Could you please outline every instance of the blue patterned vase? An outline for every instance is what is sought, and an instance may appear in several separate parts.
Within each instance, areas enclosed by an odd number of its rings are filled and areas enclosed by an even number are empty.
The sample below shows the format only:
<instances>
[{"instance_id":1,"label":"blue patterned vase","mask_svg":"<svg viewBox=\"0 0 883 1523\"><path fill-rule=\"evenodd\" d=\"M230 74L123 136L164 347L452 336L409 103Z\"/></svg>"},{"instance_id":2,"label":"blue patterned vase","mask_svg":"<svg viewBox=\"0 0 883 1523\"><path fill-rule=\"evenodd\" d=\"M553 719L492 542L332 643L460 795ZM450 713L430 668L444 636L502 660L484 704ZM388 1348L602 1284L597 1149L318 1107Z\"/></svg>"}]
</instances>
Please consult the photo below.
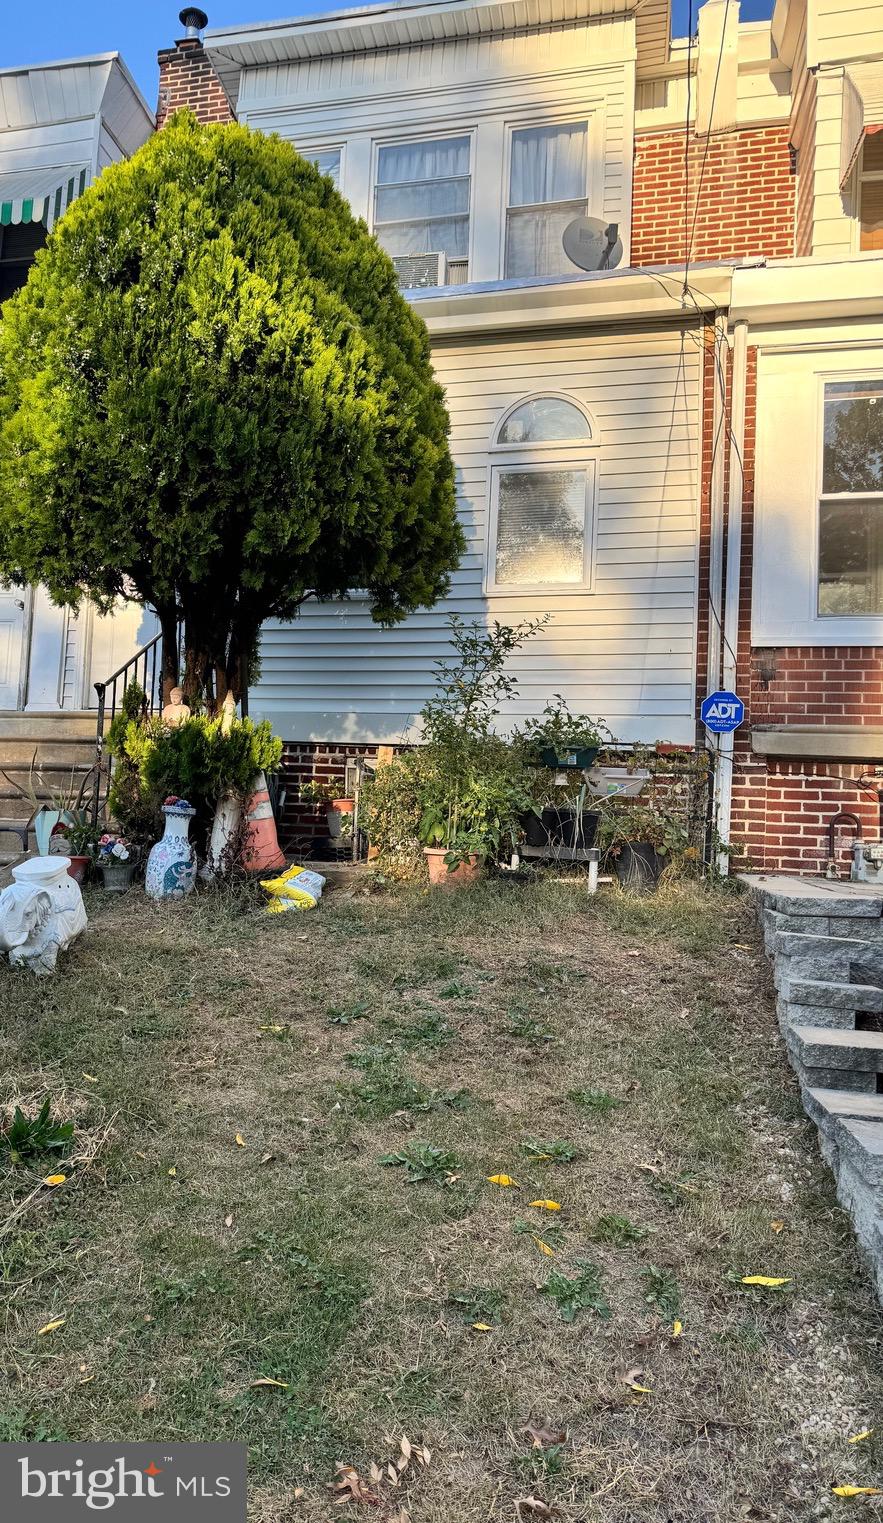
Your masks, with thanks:
<instances>
[{"instance_id":1,"label":"blue patterned vase","mask_svg":"<svg viewBox=\"0 0 883 1523\"><path fill-rule=\"evenodd\" d=\"M183 898L193 889L196 877L196 862L194 850L188 838L189 824L196 811L184 799L163 806L165 821L164 835L151 849L146 866L145 891L153 899Z\"/></svg>"}]
</instances>

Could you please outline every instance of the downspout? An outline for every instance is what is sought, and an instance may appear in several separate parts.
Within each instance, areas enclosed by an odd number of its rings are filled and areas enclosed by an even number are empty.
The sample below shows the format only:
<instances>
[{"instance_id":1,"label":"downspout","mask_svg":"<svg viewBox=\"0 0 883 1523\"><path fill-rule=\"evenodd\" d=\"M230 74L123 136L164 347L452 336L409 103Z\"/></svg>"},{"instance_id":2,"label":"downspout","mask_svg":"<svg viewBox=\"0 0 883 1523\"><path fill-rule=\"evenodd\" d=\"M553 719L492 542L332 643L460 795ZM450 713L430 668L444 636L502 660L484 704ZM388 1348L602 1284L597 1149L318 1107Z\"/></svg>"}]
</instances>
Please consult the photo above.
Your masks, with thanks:
<instances>
[{"instance_id":1,"label":"downspout","mask_svg":"<svg viewBox=\"0 0 883 1523\"><path fill-rule=\"evenodd\" d=\"M709 486L709 537L708 634L706 692L713 692L718 688L721 675L721 655L722 647L720 618L723 601L725 502L725 473L724 450L718 446L725 435L725 365L718 360L718 327L715 319L711 349L706 351L713 366L712 453L712 471Z\"/></svg>"},{"instance_id":2,"label":"downspout","mask_svg":"<svg viewBox=\"0 0 883 1523\"><path fill-rule=\"evenodd\" d=\"M743 468L745 434L748 326L746 320L738 320L733 328L732 380L730 406L730 442L726 573L723 617L723 643L722 662L724 690L736 691L741 582L742 522L744 477ZM730 841L735 731L719 737L716 780L716 816L718 833L724 844ZM729 866L728 853L721 852L718 863L719 871L726 876Z\"/></svg>"}]
</instances>

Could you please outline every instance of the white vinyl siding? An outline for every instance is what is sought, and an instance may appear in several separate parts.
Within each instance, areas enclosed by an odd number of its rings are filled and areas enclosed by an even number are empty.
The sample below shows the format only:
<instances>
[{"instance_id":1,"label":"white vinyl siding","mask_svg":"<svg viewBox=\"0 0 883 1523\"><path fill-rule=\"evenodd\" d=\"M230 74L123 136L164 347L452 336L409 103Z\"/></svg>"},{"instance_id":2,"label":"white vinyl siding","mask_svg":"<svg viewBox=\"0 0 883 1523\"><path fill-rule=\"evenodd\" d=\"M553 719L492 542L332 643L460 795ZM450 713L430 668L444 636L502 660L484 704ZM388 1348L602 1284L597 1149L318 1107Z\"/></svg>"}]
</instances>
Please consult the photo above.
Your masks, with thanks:
<instances>
[{"instance_id":1,"label":"white vinyl siding","mask_svg":"<svg viewBox=\"0 0 883 1523\"><path fill-rule=\"evenodd\" d=\"M880 40L883 35L883 0L808 0L814 14L814 42L808 62L812 65L872 57L880 51Z\"/></svg>"},{"instance_id":2,"label":"white vinyl siding","mask_svg":"<svg viewBox=\"0 0 883 1523\"><path fill-rule=\"evenodd\" d=\"M365 602L308 606L292 625L268 624L262 637L262 678L252 697L252 712L269 718L287 740L396 741L410 734L432 686L432 667L447 647L446 620L450 614L512 623L550 613L549 625L526 646L512 665L520 685L506 721L539 712L552 693L562 692L575 709L604 715L615 732L627 738L691 743L696 733L693 716L697 610L699 365L695 334L625 330L588 334L567 330L538 337L437 343L433 358L451 416L459 509L468 544L447 600L386 632L373 624ZM489 445L509 408L548 389L573 397L597 425L598 448L586 450L595 467L594 587L533 594L484 590L493 468L505 457Z\"/></svg>"}]
</instances>

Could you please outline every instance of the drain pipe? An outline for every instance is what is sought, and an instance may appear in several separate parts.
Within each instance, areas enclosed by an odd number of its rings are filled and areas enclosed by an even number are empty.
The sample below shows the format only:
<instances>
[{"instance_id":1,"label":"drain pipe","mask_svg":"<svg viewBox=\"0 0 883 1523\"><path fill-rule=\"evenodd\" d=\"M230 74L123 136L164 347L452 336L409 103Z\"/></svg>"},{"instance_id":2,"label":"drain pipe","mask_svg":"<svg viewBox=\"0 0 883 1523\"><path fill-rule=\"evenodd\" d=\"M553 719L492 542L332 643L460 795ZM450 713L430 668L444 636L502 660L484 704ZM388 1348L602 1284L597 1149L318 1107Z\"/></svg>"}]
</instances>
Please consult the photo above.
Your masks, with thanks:
<instances>
[{"instance_id":1,"label":"drain pipe","mask_svg":"<svg viewBox=\"0 0 883 1523\"><path fill-rule=\"evenodd\" d=\"M743 487L743 466L745 435L748 324L744 319L734 323L733 333L728 512L726 573L722 630L723 641L722 664L724 690L736 690L741 578ZM719 736L716 782L716 816L718 834L725 844L730 840L735 732ZM722 851L717 862L720 873L726 875L729 869L729 855Z\"/></svg>"}]
</instances>

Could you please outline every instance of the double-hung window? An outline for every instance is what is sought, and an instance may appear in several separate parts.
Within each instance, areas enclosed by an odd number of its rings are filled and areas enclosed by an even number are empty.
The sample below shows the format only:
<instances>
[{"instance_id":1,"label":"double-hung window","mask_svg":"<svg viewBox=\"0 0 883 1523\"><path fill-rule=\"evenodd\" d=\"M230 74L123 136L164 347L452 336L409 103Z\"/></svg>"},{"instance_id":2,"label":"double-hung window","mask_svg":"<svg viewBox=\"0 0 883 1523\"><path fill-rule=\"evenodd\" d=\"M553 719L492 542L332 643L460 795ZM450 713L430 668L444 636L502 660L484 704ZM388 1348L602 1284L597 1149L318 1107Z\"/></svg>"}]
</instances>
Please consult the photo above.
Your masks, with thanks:
<instances>
[{"instance_id":1,"label":"double-hung window","mask_svg":"<svg viewBox=\"0 0 883 1523\"><path fill-rule=\"evenodd\" d=\"M443 255L446 262L465 267L469 253L471 177L470 172L471 139L468 133L451 137L383 145L378 151L374 206L374 231L380 243L394 259L409 256Z\"/></svg>"},{"instance_id":2,"label":"double-hung window","mask_svg":"<svg viewBox=\"0 0 883 1523\"><path fill-rule=\"evenodd\" d=\"M329 176L332 180L335 188L339 188L340 182L341 160L341 148L316 149L305 148L298 151L323 174Z\"/></svg>"},{"instance_id":3,"label":"double-hung window","mask_svg":"<svg viewBox=\"0 0 883 1523\"><path fill-rule=\"evenodd\" d=\"M860 249L865 250L883 250L883 130L865 135L862 151L860 179Z\"/></svg>"},{"instance_id":4,"label":"double-hung window","mask_svg":"<svg viewBox=\"0 0 883 1523\"><path fill-rule=\"evenodd\" d=\"M563 250L562 232L572 220L588 210L588 125L585 120L513 130L511 135L508 207L507 211L505 273L510 278L574 273L575 268Z\"/></svg>"},{"instance_id":5,"label":"double-hung window","mask_svg":"<svg viewBox=\"0 0 883 1523\"><path fill-rule=\"evenodd\" d=\"M591 586L597 436L588 416L570 398L552 394L527 399L508 411L496 430L492 444L488 561L486 583L488 592L576 591Z\"/></svg>"},{"instance_id":6,"label":"double-hung window","mask_svg":"<svg viewBox=\"0 0 883 1523\"><path fill-rule=\"evenodd\" d=\"M824 426L821 495L819 505L818 611L819 617L855 617L883 615L883 379L827 381L824 386Z\"/></svg>"}]
</instances>

